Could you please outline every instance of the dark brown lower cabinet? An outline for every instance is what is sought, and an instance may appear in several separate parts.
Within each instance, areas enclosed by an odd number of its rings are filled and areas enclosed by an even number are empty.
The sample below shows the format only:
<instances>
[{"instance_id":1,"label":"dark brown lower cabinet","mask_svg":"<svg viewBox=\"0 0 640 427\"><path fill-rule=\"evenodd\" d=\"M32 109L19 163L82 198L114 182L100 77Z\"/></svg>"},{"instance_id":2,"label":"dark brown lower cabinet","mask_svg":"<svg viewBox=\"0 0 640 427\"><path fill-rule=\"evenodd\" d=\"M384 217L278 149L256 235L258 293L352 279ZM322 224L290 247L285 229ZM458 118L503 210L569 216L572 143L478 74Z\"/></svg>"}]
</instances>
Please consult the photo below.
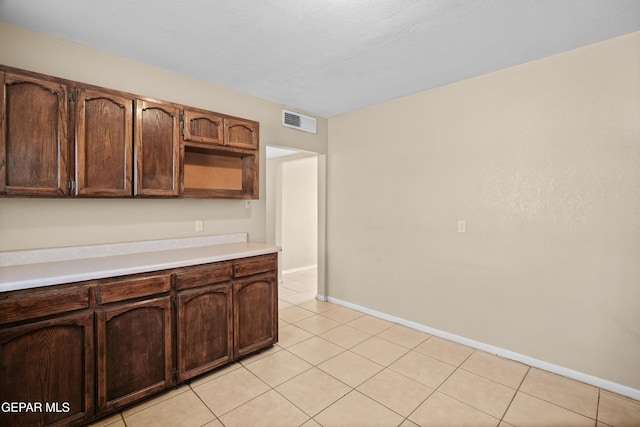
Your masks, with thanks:
<instances>
[{"instance_id":1,"label":"dark brown lower cabinet","mask_svg":"<svg viewBox=\"0 0 640 427\"><path fill-rule=\"evenodd\" d=\"M98 411L105 412L113 410L165 388L173 383L172 374L171 304L170 296L124 304L98 310L96 319L97 343L97 354Z\"/></svg>"},{"instance_id":2,"label":"dark brown lower cabinet","mask_svg":"<svg viewBox=\"0 0 640 427\"><path fill-rule=\"evenodd\" d=\"M178 376L179 380L185 380L227 363L231 361L233 355L232 336L232 293L230 284L215 285L179 292L177 296L178 316Z\"/></svg>"},{"instance_id":3,"label":"dark brown lower cabinet","mask_svg":"<svg viewBox=\"0 0 640 427\"><path fill-rule=\"evenodd\" d=\"M101 280L0 293L0 405L0 426L53 426L82 425L206 372L274 344L278 338L277 282L277 253ZM32 405L11 411L11 403Z\"/></svg>"},{"instance_id":4,"label":"dark brown lower cabinet","mask_svg":"<svg viewBox=\"0 0 640 427\"><path fill-rule=\"evenodd\" d=\"M278 328L277 323L277 282L275 273L267 273L247 277L233 282L234 314L234 357L240 357L273 344L277 341Z\"/></svg>"},{"instance_id":5,"label":"dark brown lower cabinet","mask_svg":"<svg viewBox=\"0 0 640 427\"><path fill-rule=\"evenodd\" d=\"M4 405L0 413L0 426L35 426L80 424L94 416L94 313L82 313L0 330L0 404ZM20 403L31 406L19 407Z\"/></svg>"}]
</instances>

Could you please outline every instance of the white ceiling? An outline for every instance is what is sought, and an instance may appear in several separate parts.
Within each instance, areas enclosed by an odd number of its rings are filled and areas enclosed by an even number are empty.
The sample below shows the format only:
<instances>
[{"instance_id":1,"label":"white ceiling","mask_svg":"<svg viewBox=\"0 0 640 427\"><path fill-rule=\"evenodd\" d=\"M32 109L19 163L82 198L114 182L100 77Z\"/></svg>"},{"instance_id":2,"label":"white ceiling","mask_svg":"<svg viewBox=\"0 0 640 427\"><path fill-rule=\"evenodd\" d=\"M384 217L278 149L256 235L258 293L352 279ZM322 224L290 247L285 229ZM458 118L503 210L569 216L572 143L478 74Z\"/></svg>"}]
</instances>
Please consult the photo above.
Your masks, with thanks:
<instances>
[{"instance_id":1,"label":"white ceiling","mask_svg":"<svg viewBox=\"0 0 640 427\"><path fill-rule=\"evenodd\" d=\"M640 30L640 0L107 0L0 0L0 20L33 30L178 72L279 103L288 108L328 117L551 55L610 38Z\"/></svg>"}]
</instances>

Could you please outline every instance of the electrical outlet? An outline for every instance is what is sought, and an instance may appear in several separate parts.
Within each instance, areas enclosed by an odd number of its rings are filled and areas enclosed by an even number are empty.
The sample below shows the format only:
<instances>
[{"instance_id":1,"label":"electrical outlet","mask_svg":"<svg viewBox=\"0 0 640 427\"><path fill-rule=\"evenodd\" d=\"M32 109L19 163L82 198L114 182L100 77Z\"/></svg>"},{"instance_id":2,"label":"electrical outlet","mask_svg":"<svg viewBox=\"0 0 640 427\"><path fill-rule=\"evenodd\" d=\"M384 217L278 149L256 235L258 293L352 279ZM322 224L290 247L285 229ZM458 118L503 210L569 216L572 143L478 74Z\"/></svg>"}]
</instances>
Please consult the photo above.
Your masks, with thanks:
<instances>
[{"instance_id":1,"label":"electrical outlet","mask_svg":"<svg viewBox=\"0 0 640 427\"><path fill-rule=\"evenodd\" d=\"M195 232L203 232L204 228L204 221L202 220L196 220L195 223Z\"/></svg>"},{"instance_id":2,"label":"electrical outlet","mask_svg":"<svg viewBox=\"0 0 640 427\"><path fill-rule=\"evenodd\" d=\"M466 221L464 220L458 220L457 229L458 232L461 233L465 233L466 231Z\"/></svg>"},{"instance_id":3,"label":"electrical outlet","mask_svg":"<svg viewBox=\"0 0 640 427\"><path fill-rule=\"evenodd\" d=\"M250 209L252 206L252 201L250 200L245 200L245 207L246 209Z\"/></svg>"}]
</instances>

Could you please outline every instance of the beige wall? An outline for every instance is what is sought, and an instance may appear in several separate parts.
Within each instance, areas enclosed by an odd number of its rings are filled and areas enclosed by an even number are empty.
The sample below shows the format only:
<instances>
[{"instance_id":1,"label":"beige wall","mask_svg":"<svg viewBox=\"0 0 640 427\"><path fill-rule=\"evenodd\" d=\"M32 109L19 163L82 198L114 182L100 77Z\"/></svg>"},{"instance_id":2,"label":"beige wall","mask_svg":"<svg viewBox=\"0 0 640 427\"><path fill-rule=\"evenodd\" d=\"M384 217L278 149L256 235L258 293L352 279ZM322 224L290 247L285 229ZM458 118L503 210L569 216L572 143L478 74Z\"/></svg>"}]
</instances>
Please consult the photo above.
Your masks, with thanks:
<instances>
[{"instance_id":1,"label":"beige wall","mask_svg":"<svg viewBox=\"0 0 640 427\"><path fill-rule=\"evenodd\" d=\"M252 209L245 209L244 202L233 200L108 200L0 199L0 250L10 250L138 240L169 238L196 235L194 221L200 219L205 221L204 234L217 234L233 232L248 232L251 240L265 242L265 198L264 147L269 144L287 147L311 149L317 152L327 153L327 119L318 119L318 135L310 134L281 127L281 105L246 95L185 76L0 22L0 63L5 65L93 84L260 121L261 155L261 170L260 201L254 201Z\"/></svg>"},{"instance_id":2,"label":"beige wall","mask_svg":"<svg viewBox=\"0 0 640 427\"><path fill-rule=\"evenodd\" d=\"M331 297L640 390L640 131L640 33L629 35L330 119L329 124L327 249L328 293ZM466 220L467 233L457 233L457 220Z\"/></svg>"},{"instance_id":3,"label":"beige wall","mask_svg":"<svg viewBox=\"0 0 640 427\"><path fill-rule=\"evenodd\" d=\"M318 167L317 156L282 162L282 267L284 271L317 265L318 227Z\"/></svg>"}]
</instances>

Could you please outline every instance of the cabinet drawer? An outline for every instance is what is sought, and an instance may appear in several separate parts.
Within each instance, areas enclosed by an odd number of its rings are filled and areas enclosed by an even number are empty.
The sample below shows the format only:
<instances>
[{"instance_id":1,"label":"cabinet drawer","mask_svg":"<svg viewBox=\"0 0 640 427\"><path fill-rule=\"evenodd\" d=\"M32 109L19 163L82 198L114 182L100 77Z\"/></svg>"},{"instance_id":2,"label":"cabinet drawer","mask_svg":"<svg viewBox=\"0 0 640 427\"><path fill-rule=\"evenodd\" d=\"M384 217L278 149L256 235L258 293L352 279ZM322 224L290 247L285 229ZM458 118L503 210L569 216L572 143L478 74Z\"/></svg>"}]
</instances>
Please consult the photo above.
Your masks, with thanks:
<instances>
[{"instance_id":1,"label":"cabinet drawer","mask_svg":"<svg viewBox=\"0 0 640 427\"><path fill-rule=\"evenodd\" d=\"M223 262L225 263L219 263L187 268L176 273L176 290L182 290L218 283L229 281L231 279L232 269L231 263Z\"/></svg>"},{"instance_id":2,"label":"cabinet drawer","mask_svg":"<svg viewBox=\"0 0 640 427\"><path fill-rule=\"evenodd\" d=\"M237 278L265 272L277 270L277 254L270 254L268 255L261 256L238 260L234 262L234 276Z\"/></svg>"},{"instance_id":3,"label":"cabinet drawer","mask_svg":"<svg viewBox=\"0 0 640 427\"><path fill-rule=\"evenodd\" d=\"M83 287L63 290L53 290L31 293L6 299L0 302L0 324L4 324L43 317L88 308L90 304L89 295L89 286L81 286Z\"/></svg>"},{"instance_id":4,"label":"cabinet drawer","mask_svg":"<svg viewBox=\"0 0 640 427\"><path fill-rule=\"evenodd\" d=\"M142 277L133 277L112 281L101 282L98 287L98 303L104 304L163 293L169 292L171 285L171 276L167 274Z\"/></svg>"}]
</instances>

